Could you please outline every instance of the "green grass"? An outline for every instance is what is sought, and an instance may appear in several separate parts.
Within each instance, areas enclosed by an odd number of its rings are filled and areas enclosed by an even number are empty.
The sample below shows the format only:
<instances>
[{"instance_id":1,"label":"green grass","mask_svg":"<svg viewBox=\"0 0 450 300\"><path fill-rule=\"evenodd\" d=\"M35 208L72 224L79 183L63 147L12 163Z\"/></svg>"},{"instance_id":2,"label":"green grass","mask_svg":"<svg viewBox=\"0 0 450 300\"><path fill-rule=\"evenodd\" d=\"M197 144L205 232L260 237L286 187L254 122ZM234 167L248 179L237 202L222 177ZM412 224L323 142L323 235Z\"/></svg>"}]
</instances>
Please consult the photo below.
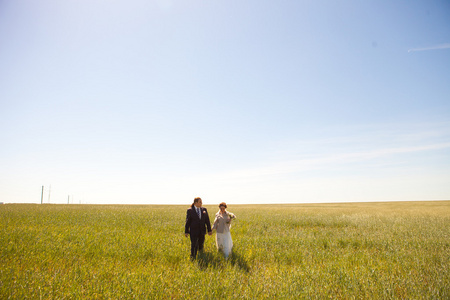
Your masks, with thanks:
<instances>
[{"instance_id":1,"label":"green grass","mask_svg":"<svg viewBox=\"0 0 450 300\"><path fill-rule=\"evenodd\" d=\"M333 298L356 299L377 298L390 299L450 299L450 201L432 202L403 202L381 203L268 205L230 205L229 209L238 216L231 229L234 243L233 255L226 261L215 249L214 236L206 236L205 251L195 262L189 260L190 241L183 235L186 206L140 206L48 205L6 204L0 206L0 299L181 299L187 298L200 299L314 299ZM217 210L217 206L207 206L211 219Z\"/></svg>"}]
</instances>

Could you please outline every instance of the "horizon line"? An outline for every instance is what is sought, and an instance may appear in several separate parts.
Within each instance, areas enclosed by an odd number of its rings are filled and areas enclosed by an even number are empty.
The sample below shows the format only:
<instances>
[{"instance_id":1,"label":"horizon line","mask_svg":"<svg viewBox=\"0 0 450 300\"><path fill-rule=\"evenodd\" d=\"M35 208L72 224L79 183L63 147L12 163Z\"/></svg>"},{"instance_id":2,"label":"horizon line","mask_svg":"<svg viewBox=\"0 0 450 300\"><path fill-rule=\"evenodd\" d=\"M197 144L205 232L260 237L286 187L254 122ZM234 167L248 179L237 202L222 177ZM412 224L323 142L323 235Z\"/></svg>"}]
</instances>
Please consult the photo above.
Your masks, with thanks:
<instances>
[{"instance_id":1,"label":"horizon line","mask_svg":"<svg viewBox=\"0 0 450 300\"><path fill-rule=\"evenodd\" d=\"M349 201L343 201L339 200L333 201L309 202L274 202L260 203L262 202L254 203L227 203L227 205L287 205L318 204L356 204L360 203L401 202L403 203L408 202L443 202L450 201L450 197L449 199L431 199L427 200L423 199L413 200L387 200ZM176 203L172 204L140 203L130 203L126 204L120 203L74 203L70 204L66 203L49 203L29 202L2 202L0 205L63 205L72 206L76 205L80 206L84 205L85 206L187 206L191 206L191 204L184 204ZM214 206L217 204L206 204L204 206Z\"/></svg>"}]
</instances>

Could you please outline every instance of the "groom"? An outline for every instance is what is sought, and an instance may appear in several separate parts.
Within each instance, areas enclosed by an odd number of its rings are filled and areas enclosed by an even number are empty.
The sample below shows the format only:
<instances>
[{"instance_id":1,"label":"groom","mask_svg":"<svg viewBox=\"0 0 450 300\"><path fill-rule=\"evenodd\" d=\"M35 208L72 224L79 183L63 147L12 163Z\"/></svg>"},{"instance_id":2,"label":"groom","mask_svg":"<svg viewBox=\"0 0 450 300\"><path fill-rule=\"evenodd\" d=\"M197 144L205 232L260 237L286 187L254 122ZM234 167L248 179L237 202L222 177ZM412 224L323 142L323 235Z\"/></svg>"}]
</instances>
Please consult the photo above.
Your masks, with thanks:
<instances>
[{"instance_id":1,"label":"groom","mask_svg":"<svg viewBox=\"0 0 450 300\"><path fill-rule=\"evenodd\" d=\"M203 247L205 239L206 230L206 226L208 230L208 235L212 234L211 226L208 214L207 209L202 207L202 201L200 197L196 197L194 201L190 208L187 210L185 228L185 235L187 238L190 234L191 246L191 259L195 259L198 251L203 251Z\"/></svg>"}]
</instances>

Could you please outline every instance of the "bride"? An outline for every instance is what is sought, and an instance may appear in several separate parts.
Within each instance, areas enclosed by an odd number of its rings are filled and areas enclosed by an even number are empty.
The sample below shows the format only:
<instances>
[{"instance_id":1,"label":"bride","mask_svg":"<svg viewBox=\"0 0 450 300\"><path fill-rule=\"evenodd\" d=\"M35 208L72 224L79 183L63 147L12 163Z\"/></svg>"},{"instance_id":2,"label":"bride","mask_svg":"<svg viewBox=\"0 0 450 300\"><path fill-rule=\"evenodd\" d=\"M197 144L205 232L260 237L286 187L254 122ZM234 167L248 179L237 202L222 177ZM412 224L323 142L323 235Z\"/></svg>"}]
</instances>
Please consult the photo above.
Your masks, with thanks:
<instances>
[{"instance_id":1,"label":"bride","mask_svg":"<svg viewBox=\"0 0 450 300\"><path fill-rule=\"evenodd\" d=\"M219 210L216 214L212 230L216 229L216 245L218 250L223 252L224 256L227 258L231 252L233 245L230 230L231 225L231 221L237 217L231 213L226 211L227 206L225 202L219 203Z\"/></svg>"}]
</instances>

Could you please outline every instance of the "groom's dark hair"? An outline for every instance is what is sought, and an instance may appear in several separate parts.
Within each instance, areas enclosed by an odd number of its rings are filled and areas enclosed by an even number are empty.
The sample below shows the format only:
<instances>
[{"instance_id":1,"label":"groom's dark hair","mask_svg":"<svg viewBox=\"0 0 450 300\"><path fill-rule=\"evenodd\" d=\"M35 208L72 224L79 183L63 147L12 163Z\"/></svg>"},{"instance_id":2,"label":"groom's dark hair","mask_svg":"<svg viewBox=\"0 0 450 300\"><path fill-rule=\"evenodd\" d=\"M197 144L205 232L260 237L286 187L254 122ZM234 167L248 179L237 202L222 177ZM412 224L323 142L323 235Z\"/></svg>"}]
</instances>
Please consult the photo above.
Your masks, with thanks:
<instances>
[{"instance_id":1,"label":"groom's dark hair","mask_svg":"<svg viewBox=\"0 0 450 300\"><path fill-rule=\"evenodd\" d=\"M194 200L194 201L191 206L192 207L194 207L194 204L198 202L198 201L202 199L200 197L196 197Z\"/></svg>"}]
</instances>

